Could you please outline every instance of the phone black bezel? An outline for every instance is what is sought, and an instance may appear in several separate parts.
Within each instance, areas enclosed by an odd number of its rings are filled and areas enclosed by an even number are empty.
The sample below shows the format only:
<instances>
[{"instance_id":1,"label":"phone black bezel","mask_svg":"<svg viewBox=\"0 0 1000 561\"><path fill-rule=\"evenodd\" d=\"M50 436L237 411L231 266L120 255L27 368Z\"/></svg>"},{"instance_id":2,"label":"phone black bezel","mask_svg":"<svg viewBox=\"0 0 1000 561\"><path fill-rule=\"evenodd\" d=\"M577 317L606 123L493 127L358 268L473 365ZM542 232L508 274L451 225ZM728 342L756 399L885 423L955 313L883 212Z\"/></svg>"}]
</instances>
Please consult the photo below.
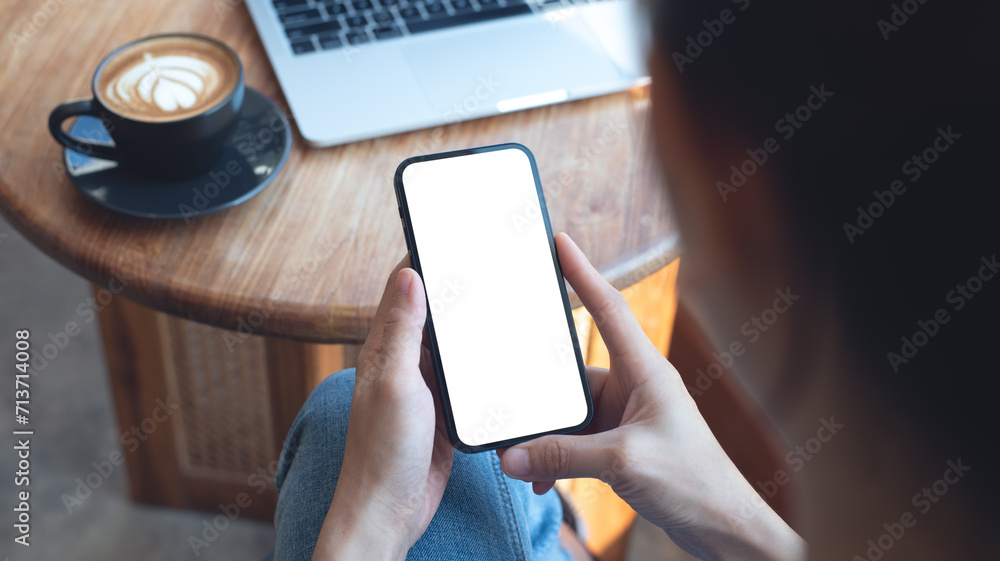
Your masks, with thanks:
<instances>
[{"instance_id":1,"label":"phone black bezel","mask_svg":"<svg viewBox=\"0 0 1000 561\"><path fill-rule=\"evenodd\" d=\"M540 211L545 227L557 281L561 296L587 406L587 414L583 422L578 425L475 446L466 444L458 437L436 338L428 300L426 322L432 360L439 391L441 405L449 437L456 449L466 453L486 451L510 446L549 434L567 434L581 430L589 425L593 418L594 410L585 367L560 263L558 257L536 161L528 148L518 143L504 143L493 145L424 155L408 158L399 165L394 176L394 188L407 246L411 259L411 266L423 277L419 254L411 225L409 212L402 180L403 171L411 164L428 161L510 149L519 150L527 156L533 175Z\"/></svg>"}]
</instances>

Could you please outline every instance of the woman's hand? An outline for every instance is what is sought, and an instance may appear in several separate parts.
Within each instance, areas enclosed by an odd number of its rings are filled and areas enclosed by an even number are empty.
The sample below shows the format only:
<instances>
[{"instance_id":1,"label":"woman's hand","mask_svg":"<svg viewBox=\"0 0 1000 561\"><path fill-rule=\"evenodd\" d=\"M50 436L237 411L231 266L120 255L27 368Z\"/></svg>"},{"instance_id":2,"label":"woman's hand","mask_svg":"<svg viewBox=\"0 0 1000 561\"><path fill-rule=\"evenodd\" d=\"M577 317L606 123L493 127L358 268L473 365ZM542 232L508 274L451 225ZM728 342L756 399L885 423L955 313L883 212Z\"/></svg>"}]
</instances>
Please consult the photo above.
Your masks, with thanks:
<instances>
[{"instance_id":1,"label":"woman's hand","mask_svg":"<svg viewBox=\"0 0 1000 561\"><path fill-rule=\"evenodd\" d=\"M343 462L333 499L318 540L313 559L404 559L408 550L427 528L442 498L453 461L453 449L435 413L434 399L421 366L423 356L422 337L426 314L426 301L423 284L406 257L397 266L388 280L370 333L359 355Z\"/></svg>"},{"instance_id":2,"label":"woman's hand","mask_svg":"<svg viewBox=\"0 0 1000 561\"><path fill-rule=\"evenodd\" d=\"M592 315L610 353L610 370L587 369L596 412L592 423L583 434L547 436L500 451L503 470L512 477L533 482L536 493L546 492L556 479L587 477L602 479L638 513L661 528L686 551L703 559L805 559L805 543L763 502L721 448L675 370L647 338L621 294L605 281L566 233L555 238L564 276Z\"/></svg>"}]
</instances>

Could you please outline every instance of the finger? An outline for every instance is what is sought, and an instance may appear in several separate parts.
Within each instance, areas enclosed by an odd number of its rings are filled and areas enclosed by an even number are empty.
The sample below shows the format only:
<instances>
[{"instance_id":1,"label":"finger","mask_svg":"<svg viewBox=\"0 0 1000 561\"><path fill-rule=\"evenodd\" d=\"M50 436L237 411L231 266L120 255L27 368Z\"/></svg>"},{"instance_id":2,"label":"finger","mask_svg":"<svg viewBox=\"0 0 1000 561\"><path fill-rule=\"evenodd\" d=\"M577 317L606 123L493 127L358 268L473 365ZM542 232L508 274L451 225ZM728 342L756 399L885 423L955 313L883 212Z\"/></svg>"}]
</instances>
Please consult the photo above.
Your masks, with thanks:
<instances>
[{"instance_id":1,"label":"finger","mask_svg":"<svg viewBox=\"0 0 1000 561\"><path fill-rule=\"evenodd\" d=\"M618 426L624 406L619 404L619 400L609 400L603 398L610 374L608 369L591 366L587 366L587 379L590 390L592 403L594 404L594 414L590 423L582 429L573 433L579 435L595 434Z\"/></svg>"},{"instance_id":2,"label":"finger","mask_svg":"<svg viewBox=\"0 0 1000 561\"><path fill-rule=\"evenodd\" d=\"M414 374L420 377L419 368L422 334L426 316L426 304L422 282L414 269L404 268L396 273L394 281L394 289L395 295L381 322L381 340L379 346L380 362L384 370L392 370L392 366L412 367Z\"/></svg>"},{"instance_id":3,"label":"finger","mask_svg":"<svg viewBox=\"0 0 1000 561\"><path fill-rule=\"evenodd\" d=\"M543 495L553 488L555 481L537 481L532 483L533 491L536 495Z\"/></svg>"},{"instance_id":4,"label":"finger","mask_svg":"<svg viewBox=\"0 0 1000 561\"><path fill-rule=\"evenodd\" d=\"M441 397L438 388L438 383L433 368L430 364L430 350L422 344L421 351L421 370L425 382L431 393L434 402L437 430L447 438L446 424L441 403Z\"/></svg>"},{"instance_id":5,"label":"finger","mask_svg":"<svg viewBox=\"0 0 1000 561\"><path fill-rule=\"evenodd\" d=\"M608 380L609 374L609 369L591 366L586 366L586 372L589 386L592 399L595 403L599 401Z\"/></svg>"},{"instance_id":6,"label":"finger","mask_svg":"<svg viewBox=\"0 0 1000 561\"><path fill-rule=\"evenodd\" d=\"M405 254L387 278L383 293L372 324L372 328L366 341L378 342L381 341L382 329L384 323L384 319L389 310L396 295L395 284L399 271L409 266L410 261L409 254Z\"/></svg>"},{"instance_id":7,"label":"finger","mask_svg":"<svg viewBox=\"0 0 1000 561\"><path fill-rule=\"evenodd\" d=\"M506 474L513 478L525 481L551 481L564 478L595 477L613 463L615 455L613 443L614 437L610 432L591 435L552 435L539 438L507 449L501 455L501 467Z\"/></svg>"},{"instance_id":8,"label":"finger","mask_svg":"<svg viewBox=\"0 0 1000 561\"><path fill-rule=\"evenodd\" d=\"M612 356L621 356L649 341L621 293L609 284L592 265L580 249L567 234L561 233L555 237L558 255L564 276L592 316L609 351Z\"/></svg>"},{"instance_id":9,"label":"finger","mask_svg":"<svg viewBox=\"0 0 1000 561\"><path fill-rule=\"evenodd\" d=\"M438 429L435 433L431 463L432 468L435 468L447 477L450 473L454 462L454 454L455 450L450 441L446 433Z\"/></svg>"},{"instance_id":10,"label":"finger","mask_svg":"<svg viewBox=\"0 0 1000 561\"><path fill-rule=\"evenodd\" d=\"M549 491L554 485L556 481L533 481L532 486L533 492L537 495L543 495ZM502 462L503 454L511 447L505 447L496 449L495 452Z\"/></svg>"},{"instance_id":11,"label":"finger","mask_svg":"<svg viewBox=\"0 0 1000 561\"><path fill-rule=\"evenodd\" d=\"M427 326L425 325L422 335L422 339L421 344L428 353L430 352L430 348L429 333Z\"/></svg>"},{"instance_id":12,"label":"finger","mask_svg":"<svg viewBox=\"0 0 1000 561\"><path fill-rule=\"evenodd\" d=\"M435 392L437 386L436 371L434 365L434 358L429 345L426 322L422 335L421 346L420 368L429 387Z\"/></svg>"}]
</instances>

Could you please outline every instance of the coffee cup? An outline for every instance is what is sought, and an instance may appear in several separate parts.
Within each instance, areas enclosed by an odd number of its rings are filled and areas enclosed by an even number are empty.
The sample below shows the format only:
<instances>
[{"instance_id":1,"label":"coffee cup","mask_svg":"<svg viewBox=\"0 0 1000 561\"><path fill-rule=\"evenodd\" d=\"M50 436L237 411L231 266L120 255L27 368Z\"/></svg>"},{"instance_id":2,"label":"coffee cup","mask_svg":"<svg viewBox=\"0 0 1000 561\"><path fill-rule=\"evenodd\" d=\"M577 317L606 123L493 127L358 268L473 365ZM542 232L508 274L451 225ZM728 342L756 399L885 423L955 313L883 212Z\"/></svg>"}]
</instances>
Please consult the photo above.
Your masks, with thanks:
<instances>
[{"instance_id":1,"label":"coffee cup","mask_svg":"<svg viewBox=\"0 0 1000 561\"><path fill-rule=\"evenodd\" d=\"M49 128L55 140L67 148L94 157L118 162L143 174L167 178L191 178L208 171L220 158L239 120L244 98L244 71L238 56L231 48L216 39L196 34L174 33L145 37L122 46L105 57L95 71L91 82L93 99L73 101L59 105L50 113ZM63 120L80 115L91 115L99 118L114 141L113 145L71 136L62 129Z\"/></svg>"}]
</instances>

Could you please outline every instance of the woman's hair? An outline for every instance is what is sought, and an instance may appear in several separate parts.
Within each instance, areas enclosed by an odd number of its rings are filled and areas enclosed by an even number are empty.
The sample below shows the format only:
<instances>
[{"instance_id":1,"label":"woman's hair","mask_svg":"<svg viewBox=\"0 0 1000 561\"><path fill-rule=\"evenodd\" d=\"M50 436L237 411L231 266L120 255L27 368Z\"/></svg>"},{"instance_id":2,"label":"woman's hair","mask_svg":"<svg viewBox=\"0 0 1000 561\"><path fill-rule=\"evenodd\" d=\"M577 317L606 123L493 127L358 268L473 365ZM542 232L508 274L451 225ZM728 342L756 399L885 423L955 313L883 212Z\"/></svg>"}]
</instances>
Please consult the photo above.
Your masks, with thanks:
<instances>
[{"instance_id":1,"label":"woman's hair","mask_svg":"<svg viewBox=\"0 0 1000 561\"><path fill-rule=\"evenodd\" d=\"M746 0L648 1L646 5L653 29L653 46L675 74L695 123L724 118L758 148L770 137L781 146L767 163L780 173L779 195L791 215L800 250L796 258L815 275L832 282L850 343L868 367L852 383L861 391L874 390L908 411L916 429L955 453L985 462L993 458L993 378L1000 373L1000 305L1000 210L996 103L1000 50L995 29L1000 13L997 4L920 0L815 2ZM717 190L716 184L684 187Z\"/></svg>"}]
</instances>

